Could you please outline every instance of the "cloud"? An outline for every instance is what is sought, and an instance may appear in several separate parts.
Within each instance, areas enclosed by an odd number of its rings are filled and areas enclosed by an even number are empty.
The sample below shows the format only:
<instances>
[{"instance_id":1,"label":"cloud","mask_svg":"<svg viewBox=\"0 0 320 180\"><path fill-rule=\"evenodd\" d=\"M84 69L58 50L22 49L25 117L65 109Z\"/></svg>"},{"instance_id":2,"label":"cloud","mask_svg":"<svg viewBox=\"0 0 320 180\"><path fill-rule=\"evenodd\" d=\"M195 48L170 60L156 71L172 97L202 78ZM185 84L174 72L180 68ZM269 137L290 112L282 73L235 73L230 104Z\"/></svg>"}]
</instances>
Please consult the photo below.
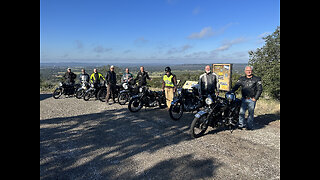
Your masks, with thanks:
<instances>
[{"instance_id":1,"label":"cloud","mask_svg":"<svg viewBox=\"0 0 320 180\"><path fill-rule=\"evenodd\" d=\"M102 53L112 51L112 48L104 48L103 46L99 45L95 47L94 47L93 51L97 53Z\"/></svg>"},{"instance_id":2,"label":"cloud","mask_svg":"<svg viewBox=\"0 0 320 180\"><path fill-rule=\"evenodd\" d=\"M144 37L140 37L134 40L135 45L136 44L143 44L148 42L148 39L147 41Z\"/></svg>"},{"instance_id":3,"label":"cloud","mask_svg":"<svg viewBox=\"0 0 320 180\"><path fill-rule=\"evenodd\" d=\"M199 39L206 38L210 37L214 35L214 33L211 27L207 27L203 28L199 33L193 33L187 37L190 39Z\"/></svg>"},{"instance_id":4,"label":"cloud","mask_svg":"<svg viewBox=\"0 0 320 180\"><path fill-rule=\"evenodd\" d=\"M268 37L267 36L273 33L271 32L265 32L263 33L258 35L257 38L257 39L256 43L261 44L259 43L263 43L266 41L262 38Z\"/></svg>"},{"instance_id":5,"label":"cloud","mask_svg":"<svg viewBox=\"0 0 320 180\"><path fill-rule=\"evenodd\" d=\"M189 49L193 47L189 45L184 45L184 46L176 48L172 48L168 50L167 54L169 55L179 53L183 53Z\"/></svg>"},{"instance_id":6,"label":"cloud","mask_svg":"<svg viewBox=\"0 0 320 180\"><path fill-rule=\"evenodd\" d=\"M241 43L246 41L246 39L242 37L238 38L237 38L230 41L224 41L221 46L220 46L211 52L214 52L212 53L218 52L225 51L231 48L233 45Z\"/></svg>"},{"instance_id":7,"label":"cloud","mask_svg":"<svg viewBox=\"0 0 320 180\"><path fill-rule=\"evenodd\" d=\"M124 51L123 50L123 54L127 54L133 52L129 49Z\"/></svg>"},{"instance_id":8,"label":"cloud","mask_svg":"<svg viewBox=\"0 0 320 180\"><path fill-rule=\"evenodd\" d=\"M211 26L203 28L200 32L197 32L193 33L186 38L190 39L200 39L207 38L217 35L224 33L224 31L230 27L231 26L235 24L239 24L237 23L229 23L224 26L216 30L213 30Z\"/></svg>"}]
</instances>

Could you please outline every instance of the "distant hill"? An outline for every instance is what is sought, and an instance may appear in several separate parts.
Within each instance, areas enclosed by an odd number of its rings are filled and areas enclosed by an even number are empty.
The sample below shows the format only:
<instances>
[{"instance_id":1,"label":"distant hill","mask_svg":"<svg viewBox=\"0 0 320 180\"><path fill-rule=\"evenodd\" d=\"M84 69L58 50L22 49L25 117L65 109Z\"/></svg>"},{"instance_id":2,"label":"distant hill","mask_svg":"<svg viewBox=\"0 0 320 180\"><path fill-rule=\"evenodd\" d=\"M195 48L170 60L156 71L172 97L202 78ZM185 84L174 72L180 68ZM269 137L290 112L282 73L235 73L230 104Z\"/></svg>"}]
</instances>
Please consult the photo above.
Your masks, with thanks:
<instances>
[{"instance_id":1,"label":"distant hill","mask_svg":"<svg viewBox=\"0 0 320 180\"><path fill-rule=\"evenodd\" d=\"M164 71L165 67L169 66L174 70L187 70L191 71L204 69L204 67L208 64L175 64L173 65L157 63L145 63L143 65L147 71L153 72L156 71ZM106 66L107 66L112 64L101 63L85 63L71 62L69 63L40 63L40 69L55 68L68 68L66 67L75 68L90 68ZM138 71L140 67L143 64L119 63L115 63L111 65L113 65L114 65L122 69L126 68L126 67L130 68L132 73L133 72ZM247 64L245 63L232 63L233 65L233 72L238 73L242 73L244 69Z\"/></svg>"}]
</instances>

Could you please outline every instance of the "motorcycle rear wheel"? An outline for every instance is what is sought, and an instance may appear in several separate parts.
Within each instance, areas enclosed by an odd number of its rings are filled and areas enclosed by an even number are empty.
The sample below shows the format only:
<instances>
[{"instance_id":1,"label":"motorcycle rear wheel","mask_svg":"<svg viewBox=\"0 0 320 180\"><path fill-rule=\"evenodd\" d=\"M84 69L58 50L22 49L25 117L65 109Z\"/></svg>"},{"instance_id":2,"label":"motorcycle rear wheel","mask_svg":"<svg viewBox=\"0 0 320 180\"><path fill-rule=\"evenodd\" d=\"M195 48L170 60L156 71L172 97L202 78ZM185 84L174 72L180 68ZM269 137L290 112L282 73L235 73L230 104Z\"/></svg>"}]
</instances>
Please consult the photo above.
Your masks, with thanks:
<instances>
[{"instance_id":1,"label":"motorcycle rear wheel","mask_svg":"<svg viewBox=\"0 0 320 180\"><path fill-rule=\"evenodd\" d=\"M106 100L107 90L105 89L100 89L98 93L97 94L98 99L102 102L105 102Z\"/></svg>"},{"instance_id":2,"label":"motorcycle rear wheel","mask_svg":"<svg viewBox=\"0 0 320 180\"><path fill-rule=\"evenodd\" d=\"M207 114L206 114L204 115L203 115L199 118L194 118L194 119L191 124L190 131L191 137L193 138L197 138L203 136L203 135L206 131L208 127L207 120L206 122Z\"/></svg>"}]
</instances>

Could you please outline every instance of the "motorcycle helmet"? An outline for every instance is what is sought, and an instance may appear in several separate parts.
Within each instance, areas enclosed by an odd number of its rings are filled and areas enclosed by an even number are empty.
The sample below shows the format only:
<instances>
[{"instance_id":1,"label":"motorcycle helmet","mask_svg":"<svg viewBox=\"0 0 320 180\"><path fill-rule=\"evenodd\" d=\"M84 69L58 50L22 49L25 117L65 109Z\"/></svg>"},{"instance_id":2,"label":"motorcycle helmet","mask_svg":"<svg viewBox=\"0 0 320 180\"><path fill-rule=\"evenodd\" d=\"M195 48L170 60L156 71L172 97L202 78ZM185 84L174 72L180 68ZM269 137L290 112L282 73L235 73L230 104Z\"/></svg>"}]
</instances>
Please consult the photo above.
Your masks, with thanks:
<instances>
[{"instance_id":1,"label":"motorcycle helmet","mask_svg":"<svg viewBox=\"0 0 320 180\"><path fill-rule=\"evenodd\" d=\"M231 92L227 92L225 95L226 100L230 102L234 101L236 99L236 95L235 94Z\"/></svg>"},{"instance_id":2,"label":"motorcycle helmet","mask_svg":"<svg viewBox=\"0 0 320 180\"><path fill-rule=\"evenodd\" d=\"M165 70L165 72L171 72L171 68L170 67L166 67Z\"/></svg>"}]
</instances>

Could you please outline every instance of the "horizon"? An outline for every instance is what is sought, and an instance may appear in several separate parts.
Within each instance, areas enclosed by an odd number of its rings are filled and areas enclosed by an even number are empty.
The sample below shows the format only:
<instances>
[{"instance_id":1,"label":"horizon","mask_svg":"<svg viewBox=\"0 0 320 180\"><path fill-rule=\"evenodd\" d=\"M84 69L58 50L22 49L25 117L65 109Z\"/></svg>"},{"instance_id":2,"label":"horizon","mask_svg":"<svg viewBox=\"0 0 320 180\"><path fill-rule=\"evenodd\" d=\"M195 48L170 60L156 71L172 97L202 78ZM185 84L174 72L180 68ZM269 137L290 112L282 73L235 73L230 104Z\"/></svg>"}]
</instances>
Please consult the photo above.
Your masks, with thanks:
<instances>
[{"instance_id":1,"label":"horizon","mask_svg":"<svg viewBox=\"0 0 320 180\"><path fill-rule=\"evenodd\" d=\"M271 34L280 24L280 0L263 0L259 1L251 0L239 1L235 0L225 1L203 0L204 1L178 0L110 0L106 1L100 0L85 1L63 0L48 1L40 0L40 63L60 63L64 62L95 63L146 63L177 64L189 64L196 63L203 64L215 62L228 63L247 63L249 59L249 51L254 51L264 45L263 37Z\"/></svg>"}]
</instances>

